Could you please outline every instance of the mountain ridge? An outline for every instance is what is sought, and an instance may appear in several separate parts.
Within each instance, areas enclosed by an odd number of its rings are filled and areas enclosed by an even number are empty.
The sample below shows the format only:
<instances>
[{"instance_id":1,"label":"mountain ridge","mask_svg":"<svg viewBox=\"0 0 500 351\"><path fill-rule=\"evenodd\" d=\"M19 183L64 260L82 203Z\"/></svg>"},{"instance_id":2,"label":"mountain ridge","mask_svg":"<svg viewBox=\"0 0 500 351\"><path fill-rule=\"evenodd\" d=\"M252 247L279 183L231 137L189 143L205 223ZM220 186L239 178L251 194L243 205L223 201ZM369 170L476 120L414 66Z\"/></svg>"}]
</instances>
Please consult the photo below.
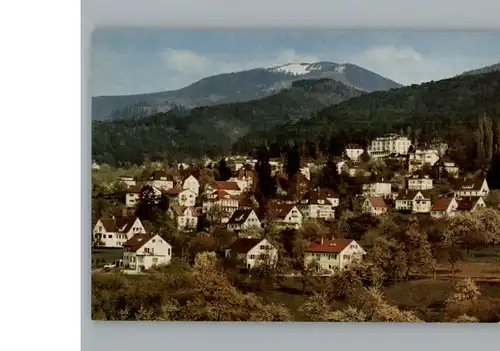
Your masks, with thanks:
<instances>
[{"instance_id":1,"label":"mountain ridge","mask_svg":"<svg viewBox=\"0 0 500 351\"><path fill-rule=\"evenodd\" d=\"M169 106L182 106L186 108L193 108L224 103L243 102L266 97L277 93L283 89L289 87L294 80L329 78L336 80L362 91L387 90L400 87L403 85L364 68L350 63L341 64L327 61L322 61L314 63L304 63L315 68L301 75L295 75L280 71L276 68L292 65L301 65L292 63L269 68L258 68L230 73L223 73L203 78L185 87L175 90L141 94L102 96L92 97L92 120L120 119L120 110L141 103L151 104L150 108L156 108L168 110ZM137 116L141 117L144 113L139 110Z\"/></svg>"}]
</instances>

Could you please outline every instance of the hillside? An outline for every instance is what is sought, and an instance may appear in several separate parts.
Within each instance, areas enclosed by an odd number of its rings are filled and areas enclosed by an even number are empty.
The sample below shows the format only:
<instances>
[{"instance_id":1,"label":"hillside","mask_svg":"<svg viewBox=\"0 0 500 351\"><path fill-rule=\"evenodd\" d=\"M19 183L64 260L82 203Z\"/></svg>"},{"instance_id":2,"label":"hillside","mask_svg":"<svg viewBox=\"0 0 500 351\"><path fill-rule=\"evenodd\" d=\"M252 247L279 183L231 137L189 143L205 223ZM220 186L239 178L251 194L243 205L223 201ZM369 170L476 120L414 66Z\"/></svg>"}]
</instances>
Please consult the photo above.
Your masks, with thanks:
<instances>
[{"instance_id":1,"label":"hillside","mask_svg":"<svg viewBox=\"0 0 500 351\"><path fill-rule=\"evenodd\" d=\"M136 95L118 96L101 96L92 98L92 120L103 120L129 118L134 116L144 117L150 112L166 112L172 105L178 105L190 108L226 103L241 102L262 98L276 93L285 88L289 88L292 82L297 80L330 78L363 91L369 91L386 90L402 86L395 82L363 68L352 64L339 64L330 62L289 64L271 68L258 68L240 72L220 74L204 78L188 86L178 90Z\"/></svg>"},{"instance_id":2,"label":"hillside","mask_svg":"<svg viewBox=\"0 0 500 351\"><path fill-rule=\"evenodd\" d=\"M462 75L466 75L479 74L488 73L498 71L500 71L500 63L496 63L498 64L495 64L487 66L477 69L469 71L462 73Z\"/></svg>"},{"instance_id":3,"label":"hillside","mask_svg":"<svg viewBox=\"0 0 500 351\"><path fill-rule=\"evenodd\" d=\"M251 151L256 144L274 142L283 143L289 140L309 140L314 141L340 137L363 142L387 132L412 131L418 135L421 142L437 136L449 140L463 142L467 139L474 138L475 121L485 113L497 119L500 114L500 71L485 74L467 75L439 81L410 86L384 92L373 92L321 110L312 119L287 122L267 131L251 133L240 139L234 146L234 150L245 152Z\"/></svg>"},{"instance_id":4,"label":"hillside","mask_svg":"<svg viewBox=\"0 0 500 351\"><path fill-rule=\"evenodd\" d=\"M156 157L170 156L182 158L192 156L212 155L230 151L232 144L245 134L260 130L266 130L286 121L293 121L311 117L312 113L330 105L364 94L363 92L331 79L319 79L315 80L301 80L293 82L291 87L279 93L262 99L239 103L225 104L196 108L184 114L171 111L142 119L109 121L104 122L94 121L92 140L94 158L99 162L113 163L119 161L142 162L145 156Z\"/></svg>"}]
</instances>

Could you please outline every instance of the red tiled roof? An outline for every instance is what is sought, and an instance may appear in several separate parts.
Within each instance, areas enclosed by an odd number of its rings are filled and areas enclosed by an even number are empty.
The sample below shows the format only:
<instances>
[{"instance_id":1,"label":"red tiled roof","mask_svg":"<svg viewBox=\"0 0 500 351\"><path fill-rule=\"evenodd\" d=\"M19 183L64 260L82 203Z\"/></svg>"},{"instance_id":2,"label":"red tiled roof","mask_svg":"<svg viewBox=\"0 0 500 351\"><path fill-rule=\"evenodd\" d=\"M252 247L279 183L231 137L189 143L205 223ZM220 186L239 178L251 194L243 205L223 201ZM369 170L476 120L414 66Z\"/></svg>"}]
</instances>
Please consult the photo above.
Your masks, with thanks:
<instances>
[{"instance_id":1,"label":"red tiled roof","mask_svg":"<svg viewBox=\"0 0 500 351\"><path fill-rule=\"evenodd\" d=\"M124 243L123 245L124 249L128 252L135 252L138 250L153 238L156 235L146 234L136 234L131 238Z\"/></svg>"},{"instance_id":2,"label":"red tiled roof","mask_svg":"<svg viewBox=\"0 0 500 351\"><path fill-rule=\"evenodd\" d=\"M239 238L232 243L230 247L229 247L231 251L239 253L246 253L262 241L262 239L246 238Z\"/></svg>"},{"instance_id":3,"label":"red tiled roof","mask_svg":"<svg viewBox=\"0 0 500 351\"><path fill-rule=\"evenodd\" d=\"M434 204L431 209L431 211L446 211L450 205L450 204L453 200L453 197L441 197L443 198L439 198Z\"/></svg>"},{"instance_id":4,"label":"red tiled roof","mask_svg":"<svg viewBox=\"0 0 500 351\"><path fill-rule=\"evenodd\" d=\"M471 196L467 197L463 197L459 199L457 199L457 211L461 211L466 212L471 211L477 203L479 201L480 197L476 197Z\"/></svg>"},{"instance_id":5,"label":"red tiled roof","mask_svg":"<svg viewBox=\"0 0 500 351\"><path fill-rule=\"evenodd\" d=\"M321 241L312 243L304 249L304 252L325 253L340 253L354 240L350 239L334 239L332 240L324 239L321 245Z\"/></svg>"},{"instance_id":6,"label":"red tiled roof","mask_svg":"<svg viewBox=\"0 0 500 351\"><path fill-rule=\"evenodd\" d=\"M383 197L368 197L368 199L372 205L373 207L378 208L383 207L381 208L386 207L386 205L385 201Z\"/></svg>"}]
</instances>

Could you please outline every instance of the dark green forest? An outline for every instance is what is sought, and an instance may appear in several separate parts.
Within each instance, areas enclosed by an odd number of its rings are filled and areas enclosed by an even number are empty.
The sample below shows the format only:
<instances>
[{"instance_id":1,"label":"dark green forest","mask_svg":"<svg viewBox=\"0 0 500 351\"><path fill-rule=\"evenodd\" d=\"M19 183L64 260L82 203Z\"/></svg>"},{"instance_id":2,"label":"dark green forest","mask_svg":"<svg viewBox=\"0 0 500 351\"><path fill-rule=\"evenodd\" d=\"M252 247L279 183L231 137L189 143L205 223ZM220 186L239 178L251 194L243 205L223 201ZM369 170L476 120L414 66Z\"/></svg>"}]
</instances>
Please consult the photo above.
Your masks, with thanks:
<instances>
[{"instance_id":1,"label":"dark green forest","mask_svg":"<svg viewBox=\"0 0 500 351\"><path fill-rule=\"evenodd\" d=\"M93 123L93 154L96 161L112 164L127 162L140 163L146 159L182 159L187 157L218 156L231 151L249 153L260 145L273 143L284 144L291 139L297 142L310 141L320 143L337 138L347 141L354 141L364 144L370 139L388 132L403 132L423 143L437 137L450 144L457 155L462 158L458 163L466 163L477 156L477 133L481 118L486 116L493 121L492 129L496 131L500 112L500 71L476 75L468 75L380 92L365 94L334 81L296 82L292 88L264 99L241 103L227 104L194 109L186 116L164 113L138 120Z\"/></svg>"},{"instance_id":2,"label":"dark green forest","mask_svg":"<svg viewBox=\"0 0 500 351\"><path fill-rule=\"evenodd\" d=\"M117 164L125 162L141 163L146 159L183 159L187 157L214 156L230 152L233 143L246 134L258 130L266 130L286 121L312 117L312 113L325 107L363 94L363 92L331 79L294 81L290 88L268 97L243 103L235 103L195 108L189 112L179 109L145 118L101 122L93 121L92 138L93 154L96 161L111 164Z\"/></svg>"}]
</instances>

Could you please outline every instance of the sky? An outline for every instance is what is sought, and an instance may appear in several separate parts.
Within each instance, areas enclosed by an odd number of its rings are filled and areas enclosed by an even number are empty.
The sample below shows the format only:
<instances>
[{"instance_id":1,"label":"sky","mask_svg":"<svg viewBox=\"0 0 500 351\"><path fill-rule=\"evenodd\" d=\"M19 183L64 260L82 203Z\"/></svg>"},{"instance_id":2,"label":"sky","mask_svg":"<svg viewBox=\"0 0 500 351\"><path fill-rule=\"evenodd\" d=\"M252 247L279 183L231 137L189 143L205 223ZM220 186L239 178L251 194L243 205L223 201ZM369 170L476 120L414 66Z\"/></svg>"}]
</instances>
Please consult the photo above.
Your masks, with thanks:
<instances>
[{"instance_id":1,"label":"sky","mask_svg":"<svg viewBox=\"0 0 500 351\"><path fill-rule=\"evenodd\" d=\"M337 30L292 30L278 29L260 30L242 29L238 30L224 29L183 29L116 27L98 29L93 32L91 48L90 91L91 96L136 94L179 89L208 76L262 67L272 67L289 63L326 61L356 64L404 85L414 84L450 77L469 70L500 62L500 32L459 31L402 31L388 30L384 31L362 30L341 31Z\"/></svg>"}]
</instances>

